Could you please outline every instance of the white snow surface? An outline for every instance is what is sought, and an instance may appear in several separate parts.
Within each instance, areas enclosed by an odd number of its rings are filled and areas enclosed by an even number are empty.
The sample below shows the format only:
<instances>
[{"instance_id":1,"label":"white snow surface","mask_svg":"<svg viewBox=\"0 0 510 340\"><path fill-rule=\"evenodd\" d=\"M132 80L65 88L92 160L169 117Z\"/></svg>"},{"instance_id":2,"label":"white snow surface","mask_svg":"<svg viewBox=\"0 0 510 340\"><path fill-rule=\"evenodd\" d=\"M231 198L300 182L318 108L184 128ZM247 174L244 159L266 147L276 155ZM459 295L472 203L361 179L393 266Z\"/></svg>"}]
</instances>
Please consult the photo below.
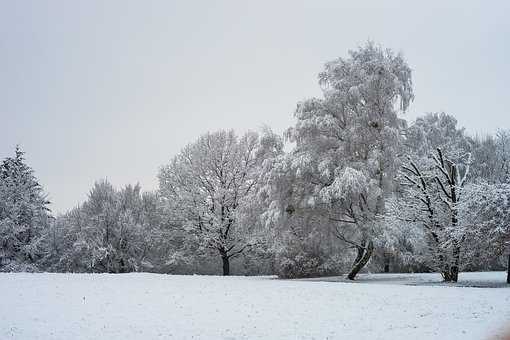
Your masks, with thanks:
<instances>
[{"instance_id":1,"label":"white snow surface","mask_svg":"<svg viewBox=\"0 0 510 340\"><path fill-rule=\"evenodd\" d=\"M0 308L0 339L198 339L462 339L488 339L501 333L505 326L510 326L510 288L480 288L386 284L381 276L372 284L291 280L279 280L269 277L180 276L142 273L124 274L45 274L14 273L0 275L0 289L3 293ZM475 280L504 282L504 272L475 274ZM407 276L412 282L414 274L400 274L398 282Z\"/></svg>"}]
</instances>

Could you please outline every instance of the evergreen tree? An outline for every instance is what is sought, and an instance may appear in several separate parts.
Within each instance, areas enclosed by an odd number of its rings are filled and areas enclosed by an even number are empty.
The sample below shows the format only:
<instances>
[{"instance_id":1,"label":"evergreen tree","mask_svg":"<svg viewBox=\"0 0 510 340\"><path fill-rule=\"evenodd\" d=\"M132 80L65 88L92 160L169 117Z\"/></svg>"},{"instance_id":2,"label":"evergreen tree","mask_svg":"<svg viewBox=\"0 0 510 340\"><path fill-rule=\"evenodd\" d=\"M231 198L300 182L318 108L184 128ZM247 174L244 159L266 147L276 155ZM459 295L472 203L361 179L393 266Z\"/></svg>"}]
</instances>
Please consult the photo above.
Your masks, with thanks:
<instances>
[{"instance_id":1,"label":"evergreen tree","mask_svg":"<svg viewBox=\"0 0 510 340\"><path fill-rule=\"evenodd\" d=\"M31 167L26 164L23 151L17 146L14 157L8 157L4 159L0 166L0 271L7 271L36 270L37 261L43 256L44 252L42 244L42 237L49 224L50 216L50 211L47 207L49 203L41 185L36 178Z\"/></svg>"}]
</instances>

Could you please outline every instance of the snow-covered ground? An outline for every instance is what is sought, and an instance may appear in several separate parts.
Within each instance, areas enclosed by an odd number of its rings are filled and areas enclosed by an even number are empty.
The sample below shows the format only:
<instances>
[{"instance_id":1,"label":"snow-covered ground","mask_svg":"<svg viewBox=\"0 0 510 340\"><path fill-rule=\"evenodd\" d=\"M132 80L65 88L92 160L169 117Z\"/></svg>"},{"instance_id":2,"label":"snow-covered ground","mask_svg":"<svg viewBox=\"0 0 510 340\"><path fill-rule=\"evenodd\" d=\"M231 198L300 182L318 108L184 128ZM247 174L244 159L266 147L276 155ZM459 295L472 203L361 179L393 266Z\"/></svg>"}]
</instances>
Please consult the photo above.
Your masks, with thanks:
<instances>
[{"instance_id":1,"label":"snow-covered ground","mask_svg":"<svg viewBox=\"0 0 510 340\"><path fill-rule=\"evenodd\" d=\"M510 286L506 282L506 272L467 272L459 274L459 279L457 283L449 283L443 282L441 275L438 273L419 273L413 274L399 273L377 274L358 274L356 281L362 283L392 284L403 285L425 285L438 286L461 287L496 288L509 288ZM336 282L344 282L351 283L343 276L334 276L330 277L313 278L301 279L309 281Z\"/></svg>"},{"instance_id":2,"label":"snow-covered ground","mask_svg":"<svg viewBox=\"0 0 510 340\"><path fill-rule=\"evenodd\" d=\"M245 339L486 339L510 325L510 288L478 288L384 284L388 282L401 283L416 281L421 274L399 276L398 280L385 280L381 277L372 284L283 280L265 277L233 277L179 276L148 274L0 274L2 301L0 307L0 339ZM464 280L472 275L474 281L504 281L504 273L464 274ZM364 275L361 281L369 281L370 276Z\"/></svg>"}]
</instances>

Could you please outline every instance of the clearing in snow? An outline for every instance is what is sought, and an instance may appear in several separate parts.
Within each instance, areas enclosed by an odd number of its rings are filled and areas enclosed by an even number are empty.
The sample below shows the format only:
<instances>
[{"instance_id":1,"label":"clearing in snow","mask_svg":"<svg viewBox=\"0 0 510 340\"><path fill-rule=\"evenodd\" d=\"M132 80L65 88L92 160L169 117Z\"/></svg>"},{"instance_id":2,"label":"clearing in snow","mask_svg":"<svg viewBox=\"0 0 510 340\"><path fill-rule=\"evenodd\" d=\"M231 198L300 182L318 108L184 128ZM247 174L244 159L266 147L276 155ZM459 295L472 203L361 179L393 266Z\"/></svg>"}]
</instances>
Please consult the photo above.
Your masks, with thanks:
<instances>
[{"instance_id":1,"label":"clearing in snow","mask_svg":"<svg viewBox=\"0 0 510 340\"><path fill-rule=\"evenodd\" d=\"M372 284L336 282L318 282L307 280L279 280L269 277L180 276L142 273L122 274L45 274L14 273L0 275L0 289L4 294L0 311L0 339L120 339L124 340L141 339L414 339L487 339L501 333L510 320L510 288L487 288L431 286L439 277L431 274L362 275L361 280ZM461 274L461 282L492 282L494 287L505 280L505 272Z\"/></svg>"}]
</instances>

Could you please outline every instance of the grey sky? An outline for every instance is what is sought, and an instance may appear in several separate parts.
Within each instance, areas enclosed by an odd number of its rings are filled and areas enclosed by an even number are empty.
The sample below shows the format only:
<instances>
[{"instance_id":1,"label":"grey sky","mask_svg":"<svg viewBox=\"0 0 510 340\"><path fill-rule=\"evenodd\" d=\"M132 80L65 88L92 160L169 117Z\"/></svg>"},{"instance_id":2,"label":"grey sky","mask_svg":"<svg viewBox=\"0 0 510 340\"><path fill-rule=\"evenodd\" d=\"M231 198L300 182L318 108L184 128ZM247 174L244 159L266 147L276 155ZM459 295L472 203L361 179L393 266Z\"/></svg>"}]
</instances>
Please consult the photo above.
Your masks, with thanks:
<instances>
[{"instance_id":1,"label":"grey sky","mask_svg":"<svg viewBox=\"0 0 510 340\"><path fill-rule=\"evenodd\" d=\"M0 1L0 158L12 154L15 144L20 143L27 153L27 157L54 203L52 207L57 213L75 206L85 198L94 181L106 177L116 185L140 182L145 189L155 189L158 167L169 160L181 147L205 131L231 127L239 131L267 124L278 132L292 124L292 112L299 100L320 94L316 77L324 63L371 39L403 53L413 69L416 98L408 115L410 119L426 111L444 111L454 114L470 132L492 132L501 127L510 127L507 102L510 52L509 1L396 1L343 1L75 1Z\"/></svg>"}]
</instances>

